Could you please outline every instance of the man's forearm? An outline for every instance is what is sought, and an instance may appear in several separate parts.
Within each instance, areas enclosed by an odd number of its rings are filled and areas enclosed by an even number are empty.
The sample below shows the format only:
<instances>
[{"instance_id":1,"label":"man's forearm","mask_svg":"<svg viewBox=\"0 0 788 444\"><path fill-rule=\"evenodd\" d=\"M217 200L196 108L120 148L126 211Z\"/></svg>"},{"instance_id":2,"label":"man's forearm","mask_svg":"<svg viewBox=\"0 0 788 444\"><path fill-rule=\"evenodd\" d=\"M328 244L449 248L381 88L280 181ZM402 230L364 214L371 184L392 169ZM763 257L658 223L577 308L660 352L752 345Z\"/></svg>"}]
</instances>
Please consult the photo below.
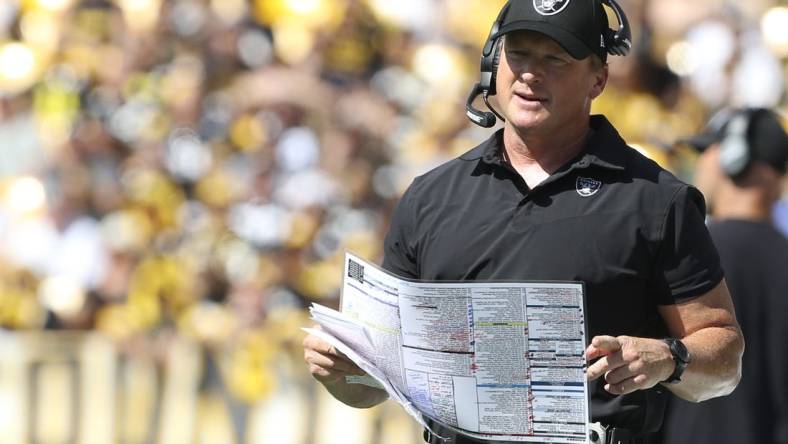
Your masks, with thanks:
<instances>
[{"instance_id":1,"label":"man's forearm","mask_svg":"<svg viewBox=\"0 0 788 444\"><path fill-rule=\"evenodd\" d=\"M384 390L375 388L362 384L348 384L344 377L332 382L322 382L326 388L336 399L345 404L357 408L369 408L377 405L388 399L388 393Z\"/></svg>"},{"instance_id":2,"label":"man's forearm","mask_svg":"<svg viewBox=\"0 0 788 444\"><path fill-rule=\"evenodd\" d=\"M735 389L741 377L741 359L744 349L744 343L740 330L734 326L708 327L697 331L682 339L692 356L692 360L683 374L679 383L663 384L674 394L689 401L698 402L708 399L729 394Z\"/></svg>"}]
</instances>

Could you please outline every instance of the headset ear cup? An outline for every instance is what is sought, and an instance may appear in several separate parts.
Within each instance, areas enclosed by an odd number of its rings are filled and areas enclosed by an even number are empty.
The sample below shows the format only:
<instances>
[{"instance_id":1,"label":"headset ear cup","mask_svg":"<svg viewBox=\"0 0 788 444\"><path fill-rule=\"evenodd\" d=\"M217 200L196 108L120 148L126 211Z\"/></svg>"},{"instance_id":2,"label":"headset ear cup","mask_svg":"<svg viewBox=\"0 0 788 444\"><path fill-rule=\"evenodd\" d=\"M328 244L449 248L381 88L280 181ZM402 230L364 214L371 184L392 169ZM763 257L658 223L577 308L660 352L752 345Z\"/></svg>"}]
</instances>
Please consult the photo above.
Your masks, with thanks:
<instances>
[{"instance_id":1,"label":"headset ear cup","mask_svg":"<svg viewBox=\"0 0 788 444\"><path fill-rule=\"evenodd\" d=\"M495 44L495 49L493 53L491 68L491 75L490 86L488 95L494 95L497 93L496 86L497 88L496 78L501 56L502 56L504 39L500 36Z\"/></svg>"},{"instance_id":2,"label":"headset ear cup","mask_svg":"<svg viewBox=\"0 0 788 444\"><path fill-rule=\"evenodd\" d=\"M612 9L615 14L619 24L617 30L607 29L603 32L603 37L609 54L620 56L626 56L630 52L632 44L632 37L629 22L624 11L618 3L614 0L602 0L602 4L606 4Z\"/></svg>"},{"instance_id":3,"label":"headset ear cup","mask_svg":"<svg viewBox=\"0 0 788 444\"><path fill-rule=\"evenodd\" d=\"M617 50L616 48L617 44L616 39L616 31L611 29L604 29L603 32L603 37L605 46L608 53L612 55L616 55Z\"/></svg>"},{"instance_id":4,"label":"headset ear cup","mask_svg":"<svg viewBox=\"0 0 788 444\"><path fill-rule=\"evenodd\" d=\"M750 112L740 112L733 116L726 126L723 139L720 143L720 151L719 155L720 167L726 175L733 179L737 179L745 174L751 162L751 157L749 143L747 139L747 133L749 129L751 117Z\"/></svg>"}]
</instances>

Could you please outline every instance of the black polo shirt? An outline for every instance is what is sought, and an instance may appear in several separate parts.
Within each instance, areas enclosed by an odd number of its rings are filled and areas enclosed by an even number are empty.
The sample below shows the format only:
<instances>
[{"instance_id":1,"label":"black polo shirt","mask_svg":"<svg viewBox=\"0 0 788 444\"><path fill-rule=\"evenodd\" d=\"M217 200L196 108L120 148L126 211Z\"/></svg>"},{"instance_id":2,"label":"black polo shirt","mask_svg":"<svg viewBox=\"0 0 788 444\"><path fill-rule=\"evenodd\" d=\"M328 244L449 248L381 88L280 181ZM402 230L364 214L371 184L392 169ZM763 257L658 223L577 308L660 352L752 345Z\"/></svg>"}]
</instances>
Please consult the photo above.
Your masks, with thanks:
<instances>
[{"instance_id":1,"label":"black polo shirt","mask_svg":"<svg viewBox=\"0 0 788 444\"><path fill-rule=\"evenodd\" d=\"M474 149L415 179L396 207L385 243L384 268L400 276L426 280L569 280L585 282L589 339L601 334L660 338L668 334L656 308L705 294L723 278L718 256L704 224L705 205L702 194L630 147L603 116L591 116L591 132L582 153L531 190L519 174L502 159L502 129ZM590 386L592 420L616 426L647 431L657 430L662 422L665 393L661 386L623 396L613 396L604 390L602 377Z\"/></svg>"}]
</instances>

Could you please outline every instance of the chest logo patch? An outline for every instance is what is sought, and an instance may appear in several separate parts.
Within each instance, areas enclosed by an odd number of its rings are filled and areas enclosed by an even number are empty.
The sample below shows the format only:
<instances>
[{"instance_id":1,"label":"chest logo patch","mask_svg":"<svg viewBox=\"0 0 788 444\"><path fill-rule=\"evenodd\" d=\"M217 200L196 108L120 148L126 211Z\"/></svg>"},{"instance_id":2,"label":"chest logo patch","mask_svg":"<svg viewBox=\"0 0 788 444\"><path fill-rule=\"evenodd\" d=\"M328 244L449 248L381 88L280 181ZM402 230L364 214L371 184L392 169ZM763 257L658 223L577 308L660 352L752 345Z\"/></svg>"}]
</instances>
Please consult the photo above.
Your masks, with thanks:
<instances>
[{"instance_id":1,"label":"chest logo patch","mask_svg":"<svg viewBox=\"0 0 788 444\"><path fill-rule=\"evenodd\" d=\"M593 195L597 193L601 187L602 182L597 180L582 177L578 177L576 181L576 190L579 195L583 197L588 197Z\"/></svg>"}]
</instances>

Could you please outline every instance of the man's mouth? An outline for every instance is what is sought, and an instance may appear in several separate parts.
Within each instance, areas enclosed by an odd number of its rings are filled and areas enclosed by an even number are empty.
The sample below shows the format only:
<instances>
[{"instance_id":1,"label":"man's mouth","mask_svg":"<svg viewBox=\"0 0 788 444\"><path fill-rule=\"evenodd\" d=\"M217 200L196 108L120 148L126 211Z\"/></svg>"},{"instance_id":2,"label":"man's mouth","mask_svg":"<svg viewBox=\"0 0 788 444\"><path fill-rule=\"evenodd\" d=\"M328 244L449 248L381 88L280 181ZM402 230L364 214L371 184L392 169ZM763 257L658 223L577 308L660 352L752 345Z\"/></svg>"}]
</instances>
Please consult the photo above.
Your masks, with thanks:
<instances>
[{"instance_id":1,"label":"man's mouth","mask_svg":"<svg viewBox=\"0 0 788 444\"><path fill-rule=\"evenodd\" d=\"M517 93L515 93L515 95L524 100L531 102L538 102L543 103L547 102L547 99L543 97L531 94Z\"/></svg>"}]
</instances>

